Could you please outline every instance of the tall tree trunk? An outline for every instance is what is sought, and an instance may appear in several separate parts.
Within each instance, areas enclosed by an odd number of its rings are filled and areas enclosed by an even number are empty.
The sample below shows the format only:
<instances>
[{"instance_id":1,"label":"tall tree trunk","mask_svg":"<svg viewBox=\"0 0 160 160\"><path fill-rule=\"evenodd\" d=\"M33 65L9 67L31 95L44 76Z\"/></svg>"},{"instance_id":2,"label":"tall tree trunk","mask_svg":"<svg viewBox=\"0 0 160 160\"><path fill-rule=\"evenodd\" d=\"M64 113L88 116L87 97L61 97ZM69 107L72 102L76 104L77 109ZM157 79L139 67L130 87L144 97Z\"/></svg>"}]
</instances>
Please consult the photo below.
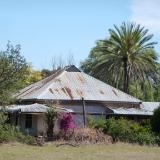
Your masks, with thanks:
<instances>
[{"instance_id":1,"label":"tall tree trunk","mask_svg":"<svg viewBox=\"0 0 160 160\"><path fill-rule=\"evenodd\" d=\"M124 92L129 93L129 79L128 66L128 62L127 58L124 58L124 76L123 89Z\"/></svg>"}]
</instances>

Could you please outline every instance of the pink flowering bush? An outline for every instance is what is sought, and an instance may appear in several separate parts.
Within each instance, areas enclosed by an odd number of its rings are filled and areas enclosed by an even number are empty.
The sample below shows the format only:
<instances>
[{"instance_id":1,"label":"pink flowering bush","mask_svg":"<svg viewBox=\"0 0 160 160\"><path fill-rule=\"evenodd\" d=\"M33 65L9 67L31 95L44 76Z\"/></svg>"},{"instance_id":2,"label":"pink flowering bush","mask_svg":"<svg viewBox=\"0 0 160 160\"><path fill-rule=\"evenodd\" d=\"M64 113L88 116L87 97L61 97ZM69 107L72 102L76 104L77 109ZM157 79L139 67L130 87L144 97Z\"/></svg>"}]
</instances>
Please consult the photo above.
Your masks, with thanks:
<instances>
[{"instance_id":1,"label":"pink flowering bush","mask_svg":"<svg viewBox=\"0 0 160 160\"><path fill-rule=\"evenodd\" d=\"M62 117L60 121L60 128L64 133L66 135L68 131L74 131L74 128L76 128L75 122L72 114L70 113L62 113L61 117L62 115Z\"/></svg>"}]
</instances>

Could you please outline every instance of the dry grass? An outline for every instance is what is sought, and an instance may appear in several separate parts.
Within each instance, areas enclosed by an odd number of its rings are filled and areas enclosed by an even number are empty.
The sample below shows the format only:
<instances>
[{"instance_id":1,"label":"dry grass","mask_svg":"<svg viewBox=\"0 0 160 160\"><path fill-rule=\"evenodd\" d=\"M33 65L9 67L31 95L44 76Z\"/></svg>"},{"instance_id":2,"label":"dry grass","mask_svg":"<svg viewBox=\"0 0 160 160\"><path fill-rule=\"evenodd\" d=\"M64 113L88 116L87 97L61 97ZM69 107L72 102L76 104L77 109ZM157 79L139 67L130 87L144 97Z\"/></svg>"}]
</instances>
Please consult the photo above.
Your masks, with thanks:
<instances>
[{"instance_id":1,"label":"dry grass","mask_svg":"<svg viewBox=\"0 0 160 160\"><path fill-rule=\"evenodd\" d=\"M97 144L93 145L83 145L79 147L65 146L56 147L56 145L54 144L49 144L45 146L41 147L24 145L22 144L4 144L0 146L0 160L54 160L52 159L59 160L107 160L105 159L112 160L160 160L160 147L151 147L135 145L116 143L118 144L100 145Z\"/></svg>"}]
</instances>

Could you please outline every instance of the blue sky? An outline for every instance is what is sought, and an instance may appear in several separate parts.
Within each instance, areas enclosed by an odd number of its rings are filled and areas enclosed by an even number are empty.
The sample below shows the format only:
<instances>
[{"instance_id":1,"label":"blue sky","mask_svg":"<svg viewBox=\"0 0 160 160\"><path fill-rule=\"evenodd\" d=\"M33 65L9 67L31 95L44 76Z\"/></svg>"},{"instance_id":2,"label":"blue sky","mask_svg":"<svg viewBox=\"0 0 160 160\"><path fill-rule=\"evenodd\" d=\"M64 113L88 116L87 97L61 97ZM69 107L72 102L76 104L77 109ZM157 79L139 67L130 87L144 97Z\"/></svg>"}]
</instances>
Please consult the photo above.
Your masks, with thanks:
<instances>
[{"instance_id":1,"label":"blue sky","mask_svg":"<svg viewBox=\"0 0 160 160\"><path fill-rule=\"evenodd\" d=\"M160 4L159 0L150 1L152 0L78 0L0 0L0 50L4 50L9 39L13 45L20 44L22 48L22 53L26 58L28 62L31 62L33 67L37 69L47 68L51 68L51 58L62 56L64 60L71 54L73 55L77 65L87 57L92 47L94 47L96 40L106 38L108 35L108 29L113 27L113 23L118 25L125 21L135 21L145 26L155 35L153 40L160 41L160 10L159 12ZM157 52L160 52L159 43L156 47Z\"/></svg>"}]
</instances>

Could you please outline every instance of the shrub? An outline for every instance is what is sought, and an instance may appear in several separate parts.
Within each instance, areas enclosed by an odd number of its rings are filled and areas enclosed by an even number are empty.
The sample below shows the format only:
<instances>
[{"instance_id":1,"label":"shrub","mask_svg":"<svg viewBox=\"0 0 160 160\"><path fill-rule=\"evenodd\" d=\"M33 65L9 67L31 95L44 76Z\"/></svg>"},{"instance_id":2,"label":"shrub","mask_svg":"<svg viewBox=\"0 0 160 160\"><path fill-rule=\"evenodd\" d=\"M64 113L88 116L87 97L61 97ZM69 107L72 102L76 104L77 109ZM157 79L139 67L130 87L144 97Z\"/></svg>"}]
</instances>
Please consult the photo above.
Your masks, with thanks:
<instances>
[{"instance_id":1,"label":"shrub","mask_svg":"<svg viewBox=\"0 0 160 160\"><path fill-rule=\"evenodd\" d=\"M47 136L49 137L53 137L53 131L55 123L55 122L57 119L58 115L57 111L54 111L56 110L52 107L50 107L47 111L46 115L48 128L47 132Z\"/></svg>"},{"instance_id":2,"label":"shrub","mask_svg":"<svg viewBox=\"0 0 160 160\"><path fill-rule=\"evenodd\" d=\"M20 132L17 132L16 139L19 143L20 142L31 145L36 144L36 139L33 137L29 135L25 135Z\"/></svg>"},{"instance_id":3,"label":"shrub","mask_svg":"<svg viewBox=\"0 0 160 160\"><path fill-rule=\"evenodd\" d=\"M113 140L115 141L119 141L133 143L138 143L142 145L145 144L149 144L147 145L154 144L159 144L159 137L154 134L151 130L149 126L145 127L137 123L130 120L127 120L122 118L117 120L115 118L111 118L107 120L105 122L101 120L99 121L98 119L97 124L92 125L94 126L94 128L102 128L103 132L111 136L112 136Z\"/></svg>"},{"instance_id":4,"label":"shrub","mask_svg":"<svg viewBox=\"0 0 160 160\"><path fill-rule=\"evenodd\" d=\"M89 117L88 121L89 127L98 129L102 129L103 130L105 128L106 124L106 119L102 118L97 119L90 117Z\"/></svg>"},{"instance_id":5,"label":"shrub","mask_svg":"<svg viewBox=\"0 0 160 160\"><path fill-rule=\"evenodd\" d=\"M0 123L1 121L0 126L0 143L12 142L15 141L24 143L29 144L35 144L36 142L35 138L31 136L27 136L22 133L17 131L15 127L16 126L9 125L11 124L7 124L4 122L8 119L7 115L5 115L2 111L0 114Z\"/></svg>"},{"instance_id":6,"label":"shrub","mask_svg":"<svg viewBox=\"0 0 160 160\"><path fill-rule=\"evenodd\" d=\"M0 125L2 125L8 120L8 116L3 112L0 110Z\"/></svg>"},{"instance_id":7,"label":"shrub","mask_svg":"<svg viewBox=\"0 0 160 160\"><path fill-rule=\"evenodd\" d=\"M64 113L61 115L62 117L60 121L60 128L62 131L63 132L64 132L65 137L67 133L68 132L72 130L73 131L76 126L74 120L74 119L71 113Z\"/></svg>"},{"instance_id":8,"label":"shrub","mask_svg":"<svg viewBox=\"0 0 160 160\"><path fill-rule=\"evenodd\" d=\"M153 131L160 134L160 107L154 110L153 118L152 116L151 120L151 126Z\"/></svg>"},{"instance_id":9,"label":"shrub","mask_svg":"<svg viewBox=\"0 0 160 160\"><path fill-rule=\"evenodd\" d=\"M15 127L10 125L4 124L6 125L1 126L3 125L0 125L0 143L7 142L13 142L15 141L24 143L29 144L35 144L36 142L35 138L31 136L25 135L22 133L17 131Z\"/></svg>"}]
</instances>

